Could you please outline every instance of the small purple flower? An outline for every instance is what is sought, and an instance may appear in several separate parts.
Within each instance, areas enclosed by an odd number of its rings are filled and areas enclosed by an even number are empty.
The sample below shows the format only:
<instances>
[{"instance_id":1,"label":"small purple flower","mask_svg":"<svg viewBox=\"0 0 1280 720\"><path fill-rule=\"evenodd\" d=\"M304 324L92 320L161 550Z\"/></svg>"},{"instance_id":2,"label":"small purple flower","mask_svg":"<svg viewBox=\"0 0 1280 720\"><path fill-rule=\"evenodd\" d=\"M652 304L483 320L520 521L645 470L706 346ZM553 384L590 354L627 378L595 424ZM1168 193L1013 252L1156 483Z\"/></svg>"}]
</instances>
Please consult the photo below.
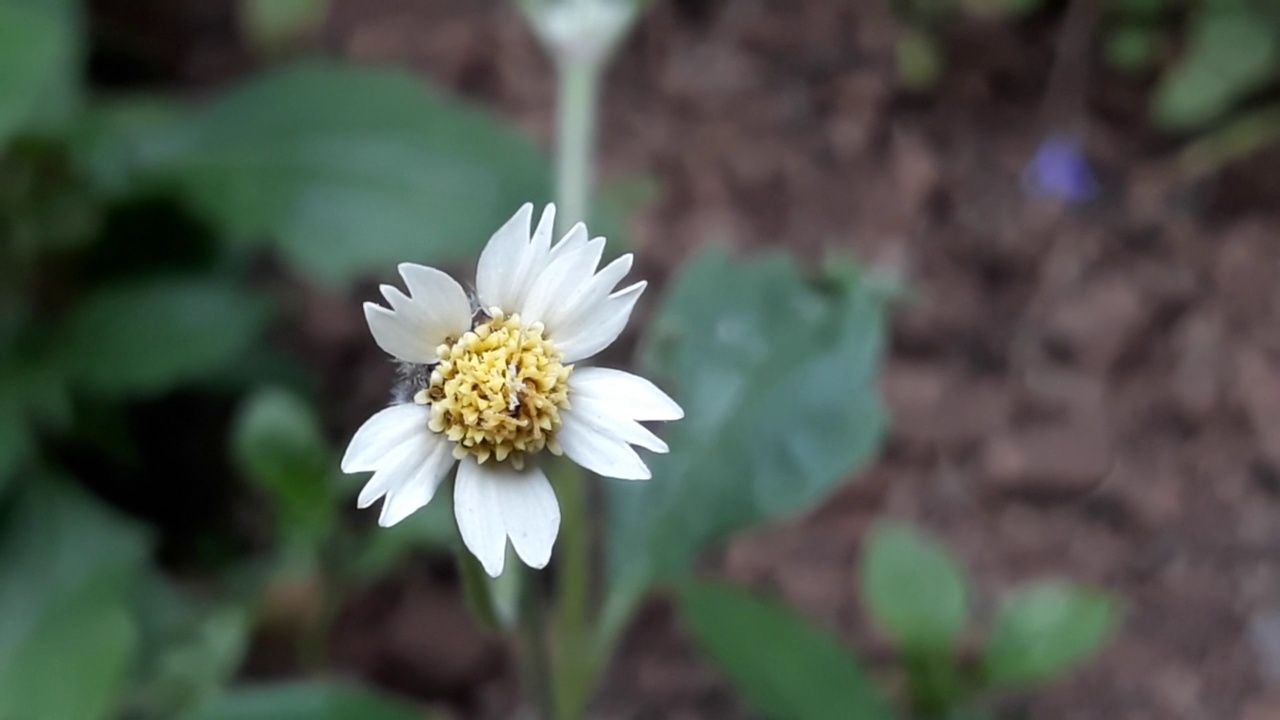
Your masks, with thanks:
<instances>
[{"instance_id":1,"label":"small purple flower","mask_svg":"<svg viewBox=\"0 0 1280 720\"><path fill-rule=\"evenodd\" d=\"M1092 199L1099 188L1092 169L1079 144L1075 139L1062 135L1050 135L1041 144L1024 172L1023 183L1027 192L1033 195L1061 200L1069 204L1082 204Z\"/></svg>"}]
</instances>

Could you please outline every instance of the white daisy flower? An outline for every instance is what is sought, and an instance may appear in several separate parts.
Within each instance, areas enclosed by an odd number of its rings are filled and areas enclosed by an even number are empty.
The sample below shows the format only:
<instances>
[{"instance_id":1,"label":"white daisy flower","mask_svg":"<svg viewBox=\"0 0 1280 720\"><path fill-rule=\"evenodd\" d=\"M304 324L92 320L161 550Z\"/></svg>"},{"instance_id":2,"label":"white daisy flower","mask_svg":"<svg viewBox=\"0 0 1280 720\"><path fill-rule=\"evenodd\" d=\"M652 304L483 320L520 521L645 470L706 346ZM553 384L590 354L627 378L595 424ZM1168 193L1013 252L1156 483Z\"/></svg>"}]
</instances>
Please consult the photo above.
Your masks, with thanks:
<instances>
[{"instance_id":1,"label":"white daisy flower","mask_svg":"<svg viewBox=\"0 0 1280 720\"><path fill-rule=\"evenodd\" d=\"M365 302L364 311L374 339L381 348L402 363L412 396L375 414L358 429L341 462L344 473L374 472L357 499L361 509L384 497L379 523L390 527L428 503L455 463L454 511L462 539L492 577L502 572L508 538L522 561L537 569L546 566L559 528L560 512L556 496L535 458L541 452L563 455L598 475L631 480L647 480L651 473L632 445L665 454L667 445L637 421L681 419L683 409L648 380L619 370L575 366L609 346L620 335L646 282L613 291L631 267L632 255L624 255L598 271L605 239L589 239L584 224L575 225L557 245L551 245L555 208L548 205L531 236L532 205L526 204L493 235L477 263L475 304L459 284L441 270L409 263L398 266L410 294L385 284L380 288L391 309Z\"/></svg>"}]
</instances>

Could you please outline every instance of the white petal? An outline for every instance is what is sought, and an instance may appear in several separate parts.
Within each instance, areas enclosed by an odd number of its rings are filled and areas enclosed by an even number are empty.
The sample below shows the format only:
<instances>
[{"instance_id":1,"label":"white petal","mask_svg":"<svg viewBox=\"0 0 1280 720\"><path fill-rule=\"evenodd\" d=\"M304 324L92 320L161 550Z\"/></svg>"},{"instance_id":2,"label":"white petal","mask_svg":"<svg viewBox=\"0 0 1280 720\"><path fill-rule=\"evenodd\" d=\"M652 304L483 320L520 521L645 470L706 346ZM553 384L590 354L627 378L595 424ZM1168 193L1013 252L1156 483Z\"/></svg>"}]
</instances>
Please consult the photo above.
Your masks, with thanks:
<instances>
[{"instance_id":1,"label":"white petal","mask_svg":"<svg viewBox=\"0 0 1280 720\"><path fill-rule=\"evenodd\" d=\"M597 267L603 252L604 239L596 239L551 259L535 281L519 310L523 324L527 326L535 322L553 323L556 316L563 313L563 306L584 292Z\"/></svg>"},{"instance_id":2,"label":"white petal","mask_svg":"<svg viewBox=\"0 0 1280 720\"><path fill-rule=\"evenodd\" d=\"M534 280L546 265L549 252L555 214L554 206L548 205L544 210L537 226L531 237L529 228L532 215L532 204L526 204L494 234L482 252L478 266L476 280L477 294L484 308L497 307L510 311L520 307Z\"/></svg>"},{"instance_id":3,"label":"white petal","mask_svg":"<svg viewBox=\"0 0 1280 720\"><path fill-rule=\"evenodd\" d=\"M383 464L387 455L418 433L428 433L429 408L411 403L393 405L381 410L366 421L357 431L348 446L340 465L343 472L352 473L375 470Z\"/></svg>"},{"instance_id":4,"label":"white petal","mask_svg":"<svg viewBox=\"0 0 1280 720\"><path fill-rule=\"evenodd\" d=\"M463 541L491 576L496 577L501 574L504 565L506 541L509 536L518 556L531 567L542 568L548 563L560 523L560 510L552 488L541 470L531 465L518 472L505 463L480 464L469 456L460 462L454 489L455 514Z\"/></svg>"},{"instance_id":5,"label":"white petal","mask_svg":"<svg viewBox=\"0 0 1280 720\"><path fill-rule=\"evenodd\" d=\"M667 421L681 419L684 415L682 408L664 392L645 378L616 369L590 367L574 369L568 379L570 403L576 408L583 398L607 402L618 409L623 416L642 421Z\"/></svg>"},{"instance_id":6,"label":"white petal","mask_svg":"<svg viewBox=\"0 0 1280 720\"><path fill-rule=\"evenodd\" d=\"M646 428L624 414L625 408L615 407L611 402L580 396L572 400L572 409L562 411L562 418L573 418L572 422L580 422L599 434L633 445L637 445L658 453L665 453L669 451L667 444Z\"/></svg>"},{"instance_id":7,"label":"white petal","mask_svg":"<svg viewBox=\"0 0 1280 720\"><path fill-rule=\"evenodd\" d=\"M470 329L472 313L470 299L461 285L445 272L431 267L410 263L401 263L398 269L412 297L410 305L407 309L421 316L432 326L431 331L439 337L437 344L447 335L455 335Z\"/></svg>"},{"instance_id":8,"label":"white petal","mask_svg":"<svg viewBox=\"0 0 1280 720\"><path fill-rule=\"evenodd\" d=\"M436 360L436 351L439 341L432 343L425 327L418 325L407 316L395 313L374 303L366 302L363 307L371 333L381 349L398 360L414 363L430 363Z\"/></svg>"},{"instance_id":9,"label":"white petal","mask_svg":"<svg viewBox=\"0 0 1280 720\"><path fill-rule=\"evenodd\" d=\"M637 300L648 283L642 281L609 296L604 302L557 327L553 332L548 327L548 334L552 339L557 350L561 352L565 363L570 363L590 357L612 344L626 326Z\"/></svg>"},{"instance_id":10,"label":"white petal","mask_svg":"<svg viewBox=\"0 0 1280 720\"><path fill-rule=\"evenodd\" d=\"M588 314L606 300L617 284L630 270L633 263L633 255L625 254L609 264L587 282L585 286L573 295L562 299L544 321L548 329L548 336L554 337L555 330L572 323L579 322L577 318Z\"/></svg>"},{"instance_id":11,"label":"white petal","mask_svg":"<svg viewBox=\"0 0 1280 720\"><path fill-rule=\"evenodd\" d=\"M567 456L583 467L602 476L632 480L648 480L652 474L639 456L627 443L596 431L581 417L576 417L569 411L562 414L563 423L556 437Z\"/></svg>"},{"instance_id":12,"label":"white petal","mask_svg":"<svg viewBox=\"0 0 1280 720\"><path fill-rule=\"evenodd\" d=\"M566 233L564 237L551 248L548 260L554 259L579 248L586 244L589 237L586 226L583 222L578 222ZM604 238L598 238L603 242Z\"/></svg>"},{"instance_id":13,"label":"white petal","mask_svg":"<svg viewBox=\"0 0 1280 720\"><path fill-rule=\"evenodd\" d=\"M477 265L476 280L477 295L485 308L496 306L503 307L513 290L513 284L529 249L529 229L534 205L526 203L492 235L482 252Z\"/></svg>"},{"instance_id":14,"label":"white petal","mask_svg":"<svg viewBox=\"0 0 1280 720\"><path fill-rule=\"evenodd\" d=\"M434 495L441 482L455 462L451 450L451 444L443 436L428 431L411 441L411 449L399 462L399 481L389 483L379 521L380 526L390 527L398 523L428 503ZM381 469L368 484L372 487ZM361 500L366 499L363 492Z\"/></svg>"}]
</instances>

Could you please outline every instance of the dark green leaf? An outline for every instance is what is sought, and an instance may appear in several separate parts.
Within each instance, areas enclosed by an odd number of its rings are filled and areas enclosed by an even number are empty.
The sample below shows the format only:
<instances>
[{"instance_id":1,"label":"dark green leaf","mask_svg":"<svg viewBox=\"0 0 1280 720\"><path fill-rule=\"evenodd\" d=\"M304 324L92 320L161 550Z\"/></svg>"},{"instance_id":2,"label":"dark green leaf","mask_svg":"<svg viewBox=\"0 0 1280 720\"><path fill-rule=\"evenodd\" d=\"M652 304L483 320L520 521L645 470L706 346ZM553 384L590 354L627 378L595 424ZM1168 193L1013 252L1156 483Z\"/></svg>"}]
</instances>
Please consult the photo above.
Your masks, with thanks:
<instances>
[{"instance_id":1,"label":"dark green leaf","mask_svg":"<svg viewBox=\"0 0 1280 720\"><path fill-rule=\"evenodd\" d=\"M629 607L655 580L681 576L704 547L746 527L783 518L812 507L872 456L883 435L884 415L875 385L883 341L883 301L855 276L818 288L806 282L789 258L777 256L746 262L732 260L720 250L710 250L686 268L664 302L646 345L644 374L668 386L686 411L686 418L663 429L671 446L671 454L648 457L654 480L640 483L609 483L612 582L606 621L612 632L625 618Z\"/></svg>"},{"instance_id":2,"label":"dark green leaf","mask_svg":"<svg viewBox=\"0 0 1280 720\"><path fill-rule=\"evenodd\" d=\"M985 651L983 667L985 681L994 688L1028 685L1052 679L1088 660L1101 649L1117 625L1119 614L1116 602L1106 594L1056 581L1042 581L1017 590L1007 597L997 618Z\"/></svg>"},{"instance_id":3,"label":"dark green leaf","mask_svg":"<svg viewBox=\"0 0 1280 720\"><path fill-rule=\"evenodd\" d=\"M904 651L934 653L953 650L967 618L968 604L964 573L942 546L907 525L883 524L873 529L866 541L861 568L861 588L863 601L873 617Z\"/></svg>"},{"instance_id":4,"label":"dark green leaf","mask_svg":"<svg viewBox=\"0 0 1280 720\"><path fill-rule=\"evenodd\" d=\"M400 261L431 261L474 256L501 222L525 201L537 201L547 195L547 175L543 160L525 139L499 126L486 115L449 100L406 72L311 62L262 77L234 91L196 118L152 139L144 154L149 174L173 179L208 217L227 232L241 238L275 237L287 258L300 269L328 281L341 281L373 269L385 269Z\"/></svg>"},{"instance_id":5,"label":"dark green leaf","mask_svg":"<svg viewBox=\"0 0 1280 720\"><path fill-rule=\"evenodd\" d=\"M328 683L311 682L234 689L207 709L189 716L188 720L428 720L428 716L407 706L384 698L369 691Z\"/></svg>"},{"instance_id":6,"label":"dark green leaf","mask_svg":"<svg viewBox=\"0 0 1280 720\"><path fill-rule=\"evenodd\" d=\"M680 592L683 614L699 645L719 665L734 682L744 697L766 717L781 720L830 720L834 718L855 718L859 720L880 720L894 717L886 700L848 652L830 634L815 627L785 607L760 600L728 585L693 583Z\"/></svg>"},{"instance_id":7,"label":"dark green leaf","mask_svg":"<svg viewBox=\"0 0 1280 720\"><path fill-rule=\"evenodd\" d=\"M268 318L268 305L242 288L214 281L171 279L111 287L83 301L66 321L61 349L73 377L83 386L102 395L136 394L143 395L160 393L182 383L203 379L227 367L258 340Z\"/></svg>"},{"instance_id":8,"label":"dark green leaf","mask_svg":"<svg viewBox=\"0 0 1280 720\"><path fill-rule=\"evenodd\" d=\"M1166 127L1183 130L1203 127L1227 113L1238 101L1275 78L1280 66L1280 36L1266 18L1243 7L1203 14L1195 18L1186 54L1161 82L1154 101L1155 121Z\"/></svg>"},{"instance_id":9,"label":"dark green leaf","mask_svg":"<svg viewBox=\"0 0 1280 720\"><path fill-rule=\"evenodd\" d=\"M8 0L0 3L0 146L7 142L13 134L33 119L59 79L59 72L66 64L74 46L74 35L67 13L32 2L15 2Z\"/></svg>"},{"instance_id":10,"label":"dark green leaf","mask_svg":"<svg viewBox=\"0 0 1280 720\"><path fill-rule=\"evenodd\" d=\"M333 520L335 501L331 480L334 461L324 439L313 409L290 393L277 389L265 389L253 396L242 409L235 423L232 442L236 460L244 472L272 495L282 523L286 529L316 540L323 538Z\"/></svg>"}]
</instances>

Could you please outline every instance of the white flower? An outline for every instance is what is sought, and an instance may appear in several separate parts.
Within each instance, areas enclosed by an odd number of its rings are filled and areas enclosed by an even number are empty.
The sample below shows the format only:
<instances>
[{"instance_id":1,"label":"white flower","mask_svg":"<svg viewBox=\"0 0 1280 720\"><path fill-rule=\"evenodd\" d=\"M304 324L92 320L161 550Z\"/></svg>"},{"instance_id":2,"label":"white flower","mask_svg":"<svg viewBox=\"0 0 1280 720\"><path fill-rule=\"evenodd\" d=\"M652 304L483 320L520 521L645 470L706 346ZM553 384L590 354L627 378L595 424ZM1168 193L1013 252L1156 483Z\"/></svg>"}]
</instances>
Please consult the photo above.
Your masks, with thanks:
<instances>
[{"instance_id":1,"label":"white flower","mask_svg":"<svg viewBox=\"0 0 1280 720\"><path fill-rule=\"evenodd\" d=\"M550 483L533 458L543 450L563 455L598 475L631 480L648 480L651 472L631 445L666 453L667 445L637 421L681 419L683 409L648 380L619 370L574 366L608 347L622 331L646 282L613 291L631 267L632 257L626 254L598 271L605 239L590 239L580 222L555 246L550 245L555 208L548 205L531 236L532 205L526 204L494 234L480 257L475 281L479 312L461 286L441 270L409 263L398 266L410 295L386 284L380 288L391 309L365 302L364 311L374 339L382 349L406 365L414 399L377 412L357 430L341 462L344 473L375 472L357 499L361 509L385 497L379 523L390 527L428 503L455 463L454 511L463 541L491 576L501 574L508 538L522 561L539 569L547 564L559 528L560 510Z\"/></svg>"}]
</instances>

